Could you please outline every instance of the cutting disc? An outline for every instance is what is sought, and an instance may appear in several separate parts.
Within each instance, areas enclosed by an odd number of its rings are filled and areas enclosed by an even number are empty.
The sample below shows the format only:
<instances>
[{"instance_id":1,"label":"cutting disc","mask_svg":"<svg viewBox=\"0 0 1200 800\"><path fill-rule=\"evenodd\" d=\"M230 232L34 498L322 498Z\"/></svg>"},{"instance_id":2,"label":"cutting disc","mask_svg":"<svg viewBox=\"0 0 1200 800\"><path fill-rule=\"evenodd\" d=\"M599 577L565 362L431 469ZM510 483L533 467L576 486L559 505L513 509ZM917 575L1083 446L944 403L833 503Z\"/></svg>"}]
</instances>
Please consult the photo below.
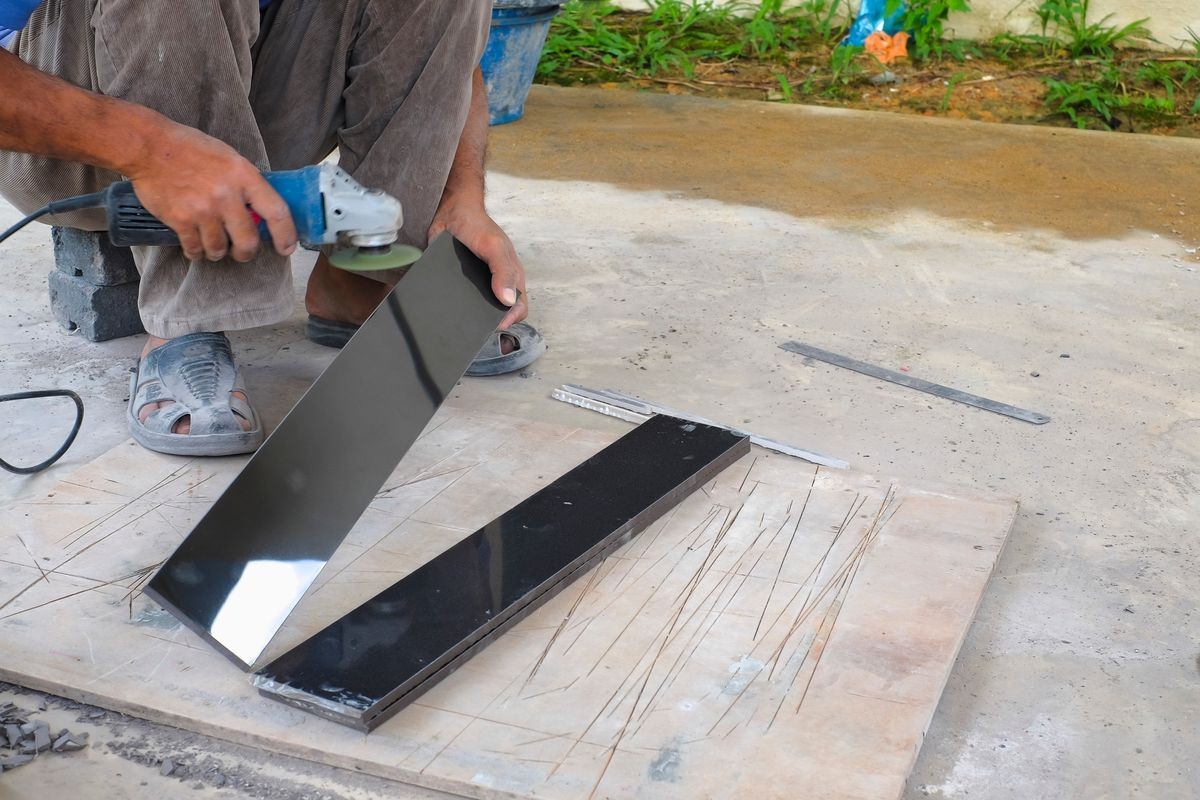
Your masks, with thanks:
<instances>
[{"instance_id":1,"label":"cutting disc","mask_svg":"<svg viewBox=\"0 0 1200 800\"><path fill-rule=\"evenodd\" d=\"M414 246L394 244L378 248L351 248L335 249L329 257L330 264L341 269L353 271L377 271L407 266L417 261L422 256L422 251Z\"/></svg>"}]
</instances>

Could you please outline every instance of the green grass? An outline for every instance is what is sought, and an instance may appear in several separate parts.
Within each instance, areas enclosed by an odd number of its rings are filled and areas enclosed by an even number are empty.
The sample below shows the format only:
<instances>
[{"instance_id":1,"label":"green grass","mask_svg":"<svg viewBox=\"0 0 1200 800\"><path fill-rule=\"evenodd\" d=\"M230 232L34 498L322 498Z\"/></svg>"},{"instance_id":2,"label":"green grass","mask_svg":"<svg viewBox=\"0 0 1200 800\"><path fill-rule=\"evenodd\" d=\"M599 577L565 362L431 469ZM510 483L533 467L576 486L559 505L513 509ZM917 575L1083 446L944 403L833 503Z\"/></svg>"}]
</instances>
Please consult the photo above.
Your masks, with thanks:
<instances>
[{"instance_id":1,"label":"green grass","mask_svg":"<svg viewBox=\"0 0 1200 800\"><path fill-rule=\"evenodd\" d=\"M1110 23L1112 14L1095 21L1091 18L1090 0L1044 0L1034 11L1041 24L1041 34L1024 38L1042 47L1043 53L1061 53L1083 74L1076 77L1047 77L1046 107L1053 113L1064 115L1079 128L1135 128L1137 123L1159 123L1179 116L1194 116L1200 113L1200 64L1183 56L1178 60L1122 58L1120 50L1142 42L1153 41L1144 18L1119 27ZM1200 56L1200 38L1191 33L1191 56ZM1195 99L1186 107L1180 108L1180 96L1195 94Z\"/></svg>"},{"instance_id":2,"label":"green grass","mask_svg":"<svg viewBox=\"0 0 1200 800\"><path fill-rule=\"evenodd\" d=\"M1163 124L1177 118L1200 116L1200 64L1194 61L1144 60L1133 59L1125 61L1102 61L1076 78L1047 78L1046 106L1051 113L1065 116L1079 128L1126 129L1135 130L1141 125Z\"/></svg>"},{"instance_id":3,"label":"green grass","mask_svg":"<svg viewBox=\"0 0 1200 800\"><path fill-rule=\"evenodd\" d=\"M676 2L657 3L637 25L629 25L625 17L617 16L619 9L607 2L582 2L576 0L567 4L556 19L543 51L538 74L550 77L563 68L577 62L611 68L614 74L629 73L652 76L673 69L679 69L690 76L695 60L712 58L721 59L732 57L740 50L733 41L732 15L728 10L709 5L686 5Z\"/></svg>"},{"instance_id":4,"label":"green grass","mask_svg":"<svg viewBox=\"0 0 1200 800\"><path fill-rule=\"evenodd\" d=\"M677 69L689 78L697 61L745 58L784 63L791 53L815 40L831 41L843 36L846 0L811 0L794 7L784 8L784 0L766 0L760 5L738 4L718 5L710 0L648 0L646 13L632 17L607 0L572 0L564 5L549 35L539 67L539 76L550 79L574 63L610 71L613 76L654 76Z\"/></svg>"}]
</instances>

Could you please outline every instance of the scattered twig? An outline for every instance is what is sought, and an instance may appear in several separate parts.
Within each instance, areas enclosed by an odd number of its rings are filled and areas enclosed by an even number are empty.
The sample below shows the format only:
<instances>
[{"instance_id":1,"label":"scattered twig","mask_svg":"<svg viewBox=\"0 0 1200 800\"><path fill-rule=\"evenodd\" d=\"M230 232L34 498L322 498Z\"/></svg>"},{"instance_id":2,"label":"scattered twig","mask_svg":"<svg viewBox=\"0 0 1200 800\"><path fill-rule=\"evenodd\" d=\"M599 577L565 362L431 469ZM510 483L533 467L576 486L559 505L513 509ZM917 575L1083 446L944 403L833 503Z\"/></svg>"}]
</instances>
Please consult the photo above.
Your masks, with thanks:
<instances>
[{"instance_id":1,"label":"scattered twig","mask_svg":"<svg viewBox=\"0 0 1200 800\"><path fill-rule=\"evenodd\" d=\"M765 92L772 86L763 84L708 80L696 78L688 80L682 80L643 75L623 67L581 59L577 59L576 63L622 75L632 80L649 81L669 85L681 85L697 91L703 91L702 86L709 86L753 89Z\"/></svg>"}]
</instances>

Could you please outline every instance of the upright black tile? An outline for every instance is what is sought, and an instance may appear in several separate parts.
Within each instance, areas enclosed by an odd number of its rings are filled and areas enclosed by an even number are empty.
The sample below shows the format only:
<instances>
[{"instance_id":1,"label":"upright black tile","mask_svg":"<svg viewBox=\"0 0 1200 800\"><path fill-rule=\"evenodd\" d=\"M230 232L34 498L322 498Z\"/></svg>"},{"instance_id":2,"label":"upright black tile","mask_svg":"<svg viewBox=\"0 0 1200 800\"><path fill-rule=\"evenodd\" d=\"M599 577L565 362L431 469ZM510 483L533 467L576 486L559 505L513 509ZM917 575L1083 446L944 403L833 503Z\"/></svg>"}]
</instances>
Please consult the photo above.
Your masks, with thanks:
<instances>
[{"instance_id":1,"label":"upright black tile","mask_svg":"<svg viewBox=\"0 0 1200 800\"><path fill-rule=\"evenodd\" d=\"M446 234L435 242L316 381L147 586L146 592L244 669L250 668L461 376L506 311L491 294L489 269L465 247Z\"/></svg>"},{"instance_id":2,"label":"upright black tile","mask_svg":"<svg viewBox=\"0 0 1200 800\"><path fill-rule=\"evenodd\" d=\"M361 730L371 730L466 661L473 654L750 449L748 439L723 429L657 415L552 483L262 669L253 680L263 694Z\"/></svg>"}]
</instances>

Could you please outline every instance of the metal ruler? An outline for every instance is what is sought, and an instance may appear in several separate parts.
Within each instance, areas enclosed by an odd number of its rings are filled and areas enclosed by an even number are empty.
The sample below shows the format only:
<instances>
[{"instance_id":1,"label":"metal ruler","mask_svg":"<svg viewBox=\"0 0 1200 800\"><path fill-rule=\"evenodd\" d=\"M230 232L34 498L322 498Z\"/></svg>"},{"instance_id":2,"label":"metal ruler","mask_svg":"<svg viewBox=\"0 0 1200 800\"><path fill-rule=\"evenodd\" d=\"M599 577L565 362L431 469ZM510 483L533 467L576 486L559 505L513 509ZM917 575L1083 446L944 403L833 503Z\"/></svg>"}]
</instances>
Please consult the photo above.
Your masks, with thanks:
<instances>
[{"instance_id":1,"label":"metal ruler","mask_svg":"<svg viewBox=\"0 0 1200 800\"><path fill-rule=\"evenodd\" d=\"M1034 424L1041 425L1051 421L1049 416L985 398L850 358L795 341L779 345L782 349L873 377L947 399Z\"/></svg>"}]
</instances>

